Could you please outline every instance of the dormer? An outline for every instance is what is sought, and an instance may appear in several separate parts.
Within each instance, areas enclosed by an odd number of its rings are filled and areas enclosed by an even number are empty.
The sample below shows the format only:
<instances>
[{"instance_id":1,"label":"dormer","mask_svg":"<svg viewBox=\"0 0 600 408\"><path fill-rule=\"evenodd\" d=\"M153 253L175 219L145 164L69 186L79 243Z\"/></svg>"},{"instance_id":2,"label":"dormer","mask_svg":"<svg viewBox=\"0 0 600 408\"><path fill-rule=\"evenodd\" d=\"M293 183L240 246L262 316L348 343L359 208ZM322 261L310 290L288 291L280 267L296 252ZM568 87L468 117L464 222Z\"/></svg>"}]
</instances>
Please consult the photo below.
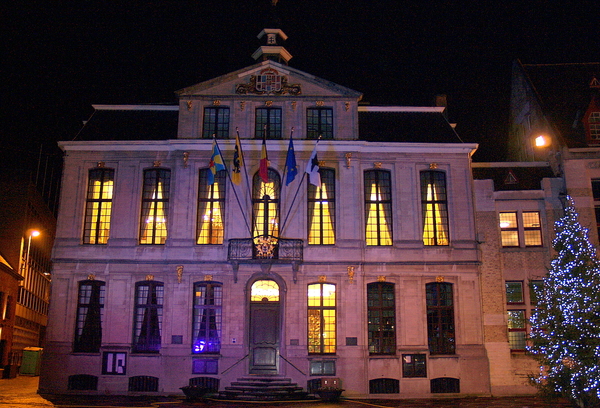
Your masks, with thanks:
<instances>
[{"instance_id":1,"label":"dormer","mask_svg":"<svg viewBox=\"0 0 600 408\"><path fill-rule=\"evenodd\" d=\"M600 82L595 76L590 83L590 88L592 91L592 95L590 103L586 112L583 118L583 122L586 134L586 139L589 144L597 145L600 144Z\"/></svg>"},{"instance_id":2,"label":"dormer","mask_svg":"<svg viewBox=\"0 0 600 408\"><path fill-rule=\"evenodd\" d=\"M284 42L288 37L281 29L265 28L256 36L260 39L266 38L266 45L260 46L251 56L256 60L272 60L287 65L292 56L284 47L278 44L278 42Z\"/></svg>"}]
</instances>

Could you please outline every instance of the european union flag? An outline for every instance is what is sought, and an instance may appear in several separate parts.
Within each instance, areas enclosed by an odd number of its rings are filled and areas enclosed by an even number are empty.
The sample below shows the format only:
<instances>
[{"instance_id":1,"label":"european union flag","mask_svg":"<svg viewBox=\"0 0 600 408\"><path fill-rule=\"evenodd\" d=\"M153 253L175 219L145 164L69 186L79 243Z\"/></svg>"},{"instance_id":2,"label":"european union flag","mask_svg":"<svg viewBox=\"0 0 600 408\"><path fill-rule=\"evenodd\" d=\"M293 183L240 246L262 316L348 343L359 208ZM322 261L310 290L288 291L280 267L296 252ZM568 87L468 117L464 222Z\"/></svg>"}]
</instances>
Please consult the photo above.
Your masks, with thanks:
<instances>
[{"instance_id":1,"label":"european union flag","mask_svg":"<svg viewBox=\"0 0 600 408\"><path fill-rule=\"evenodd\" d=\"M289 146L288 148L285 166L286 166L286 186L290 184L295 178L298 173L298 170L295 155L292 138L290 138Z\"/></svg>"}]
</instances>

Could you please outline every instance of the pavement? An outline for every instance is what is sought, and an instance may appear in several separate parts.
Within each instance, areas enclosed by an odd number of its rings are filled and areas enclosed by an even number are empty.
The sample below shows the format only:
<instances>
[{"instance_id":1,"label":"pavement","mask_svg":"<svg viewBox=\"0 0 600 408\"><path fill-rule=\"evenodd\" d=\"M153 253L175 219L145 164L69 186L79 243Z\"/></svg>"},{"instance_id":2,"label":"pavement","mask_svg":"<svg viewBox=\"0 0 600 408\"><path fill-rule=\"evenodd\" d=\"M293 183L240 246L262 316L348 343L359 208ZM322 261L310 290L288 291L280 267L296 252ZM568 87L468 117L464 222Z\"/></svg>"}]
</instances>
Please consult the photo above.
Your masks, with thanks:
<instances>
[{"instance_id":1,"label":"pavement","mask_svg":"<svg viewBox=\"0 0 600 408\"><path fill-rule=\"evenodd\" d=\"M548 402L536 397L527 396L521 397L485 397L384 400L354 400L342 398L339 402L304 401L270 402L255 402L223 401L210 400L188 401L182 396L174 396L166 397L158 396L138 397L116 396L62 395L37 395L39 376L18 376L12 379L0 379L0 408L40 408L44 407L77 408L133 407L144 408L294 408L444 408L567 408L571 406L563 401L554 401Z\"/></svg>"}]
</instances>

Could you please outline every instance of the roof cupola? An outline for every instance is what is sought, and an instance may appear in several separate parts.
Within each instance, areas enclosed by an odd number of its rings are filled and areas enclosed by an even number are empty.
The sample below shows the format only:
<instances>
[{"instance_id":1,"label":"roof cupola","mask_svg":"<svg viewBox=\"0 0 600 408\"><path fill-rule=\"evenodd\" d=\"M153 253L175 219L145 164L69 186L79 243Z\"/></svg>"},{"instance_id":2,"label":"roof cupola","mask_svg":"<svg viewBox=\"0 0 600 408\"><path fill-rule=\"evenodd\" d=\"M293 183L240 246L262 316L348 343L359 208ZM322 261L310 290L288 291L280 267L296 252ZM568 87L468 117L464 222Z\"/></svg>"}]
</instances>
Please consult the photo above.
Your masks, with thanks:
<instances>
[{"instance_id":1,"label":"roof cupola","mask_svg":"<svg viewBox=\"0 0 600 408\"><path fill-rule=\"evenodd\" d=\"M277 62L286 64L287 65L292 56L283 46L278 44L278 41L284 41L287 39L287 35L279 28L265 28L256 36L260 39L266 38L266 44L259 47L251 56L256 60L272 60Z\"/></svg>"},{"instance_id":2,"label":"roof cupola","mask_svg":"<svg viewBox=\"0 0 600 408\"><path fill-rule=\"evenodd\" d=\"M256 60L272 60L287 65L292 56L280 43L284 41L289 37L279 28L280 22L275 9L278 0L271 0L271 6L268 14L269 18L267 23L267 27L273 27L264 29L256 36L260 39L266 39L266 44L259 47L251 56Z\"/></svg>"}]
</instances>

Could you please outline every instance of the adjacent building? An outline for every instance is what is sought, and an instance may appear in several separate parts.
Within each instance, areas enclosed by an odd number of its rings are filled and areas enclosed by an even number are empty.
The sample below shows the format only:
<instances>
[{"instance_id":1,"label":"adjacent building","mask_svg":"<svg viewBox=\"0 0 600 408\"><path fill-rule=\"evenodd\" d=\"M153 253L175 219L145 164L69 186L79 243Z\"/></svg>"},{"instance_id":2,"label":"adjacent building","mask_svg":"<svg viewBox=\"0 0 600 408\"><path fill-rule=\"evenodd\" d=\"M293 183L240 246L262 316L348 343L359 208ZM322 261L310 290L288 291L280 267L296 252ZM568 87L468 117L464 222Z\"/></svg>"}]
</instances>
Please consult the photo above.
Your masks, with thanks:
<instances>
[{"instance_id":1,"label":"adjacent building","mask_svg":"<svg viewBox=\"0 0 600 408\"><path fill-rule=\"evenodd\" d=\"M16 176L0 182L2 193L0 200L0 266L2 279L0 279L0 366L5 369L5 376L13 376L20 365L23 350L28 347L43 347L47 321L50 290L51 254L56 220L33 184Z\"/></svg>"}]
</instances>

